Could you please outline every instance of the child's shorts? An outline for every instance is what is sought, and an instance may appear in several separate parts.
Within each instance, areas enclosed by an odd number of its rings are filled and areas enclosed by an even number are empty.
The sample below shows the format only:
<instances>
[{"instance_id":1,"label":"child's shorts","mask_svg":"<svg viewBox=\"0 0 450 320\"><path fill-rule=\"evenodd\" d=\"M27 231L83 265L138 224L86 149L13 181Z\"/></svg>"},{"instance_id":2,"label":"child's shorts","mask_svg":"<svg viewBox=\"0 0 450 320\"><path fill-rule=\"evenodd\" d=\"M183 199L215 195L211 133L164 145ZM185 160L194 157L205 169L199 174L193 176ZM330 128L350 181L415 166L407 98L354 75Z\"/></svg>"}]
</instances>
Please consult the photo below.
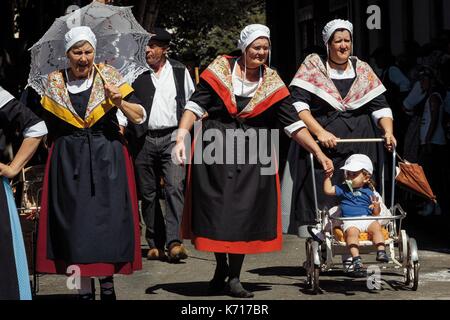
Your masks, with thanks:
<instances>
[{"instance_id":1,"label":"child's shorts","mask_svg":"<svg viewBox=\"0 0 450 320\"><path fill-rule=\"evenodd\" d=\"M351 227L355 227L361 231L359 232L367 232L368 227L376 220L355 220L351 221L344 221L342 227L342 228L344 232L345 233L347 229Z\"/></svg>"}]
</instances>

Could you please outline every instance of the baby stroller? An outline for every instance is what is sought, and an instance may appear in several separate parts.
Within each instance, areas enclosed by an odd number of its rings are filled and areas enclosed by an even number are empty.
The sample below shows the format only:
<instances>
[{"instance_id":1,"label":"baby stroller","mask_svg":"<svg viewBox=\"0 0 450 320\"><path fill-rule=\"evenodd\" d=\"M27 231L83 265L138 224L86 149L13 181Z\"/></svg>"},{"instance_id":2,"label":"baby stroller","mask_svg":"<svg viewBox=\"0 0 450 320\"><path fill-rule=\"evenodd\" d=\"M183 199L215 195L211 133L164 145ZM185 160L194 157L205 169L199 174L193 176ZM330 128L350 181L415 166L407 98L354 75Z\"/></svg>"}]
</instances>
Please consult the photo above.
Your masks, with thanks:
<instances>
[{"instance_id":1,"label":"baby stroller","mask_svg":"<svg viewBox=\"0 0 450 320\"><path fill-rule=\"evenodd\" d=\"M338 262L332 260L335 256L348 257L349 251L343 237L343 233L339 226L345 220L379 220L384 230L386 250L389 254L389 261L383 269L390 267L398 269L402 268L404 272L404 285L415 291L418 289L419 277L419 260L416 239L408 237L406 231L402 229L402 221L407 214L398 203L394 205L395 180L396 166L396 152L394 148L392 156L392 175L390 209L382 203L382 213L378 216L345 218L340 216L340 211L338 207L318 209L316 180L314 174L314 163L313 154L310 155L316 216L316 223L315 230L320 231L323 241L316 237L309 237L306 241L306 260L304 266L307 276L306 283L315 295L321 291L319 285L319 279L321 272L340 270L346 271L343 265L343 260ZM376 252L375 246L366 234L361 234L359 242L360 254L370 254ZM371 139L339 139L337 143L372 143L385 142L381 137ZM384 178L384 164L382 174ZM367 276L370 276L369 271L369 267ZM384 195L384 185L382 194Z\"/></svg>"}]
</instances>

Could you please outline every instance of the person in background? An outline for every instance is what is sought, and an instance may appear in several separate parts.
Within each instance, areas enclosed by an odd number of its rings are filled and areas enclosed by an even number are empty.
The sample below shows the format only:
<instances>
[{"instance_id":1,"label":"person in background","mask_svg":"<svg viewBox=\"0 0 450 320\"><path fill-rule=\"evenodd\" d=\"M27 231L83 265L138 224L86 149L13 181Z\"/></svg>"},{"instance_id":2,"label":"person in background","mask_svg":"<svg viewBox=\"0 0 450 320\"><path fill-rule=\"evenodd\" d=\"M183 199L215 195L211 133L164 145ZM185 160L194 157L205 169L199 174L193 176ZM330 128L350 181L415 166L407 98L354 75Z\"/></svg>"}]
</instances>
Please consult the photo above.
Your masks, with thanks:
<instances>
[{"instance_id":1,"label":"person in background","mask_svg":"<svg viewBox=\"0 0 450 320\"><path fill-rule=\"evenodd\" d=\"M372 57L374 57L377 67L381 69L381 80L386 89L385 95L388 104L393 112L393 116L395 120L394 125L394 132L396 132L397 140L397 151L403 154L404 138L404 133L408 124L408 117L403 108L403 101L411 89L411 84L409 79L404 74L396 63L395 58L387 47L379 47L372 53Z\"/></svg>"},{"instance_id":2,"label":"person in background","mask_svg":"<svg viewBox=\"0 0 450 320\"><path fill-rule=\"evenodd\" d=\"M425 203L422 209L418 213L425 216L432 214L441 215L441 210L448 212L446 185L446 175L448 163L447 144L444 127L444 106L445 90L436 77L436 72L430 67L424 66L419 73L419 77L422 90L428 97L425 103L420 125L420 139L419 162L423 167L428 180L432 189L436 194L437 200L437 204L429 201Z\"/></svg>"},{"instance_id":3,"label":"person in background","mask_svg":"<svg viewBox=\"0 0 450 320\"><path fill-rule=\"evenodd\" d=\"M189 256L180 236L180 228L184 202L185 168L177 165L172 161L171 153L174 143L171 138L172 134L177 128L185 105L194 91L194 85L187 69L182 63L167 57L171 41L171 34L162 28L154 28L152 37L146 47L146 58L151 70L140 75L133 84L136 95L141 101L149 116L147 121L139 125L129 124L128 128L129 134L128 140L135 162L137 184L142 204L141 208L146 230L145 234L149 247L146 259L153 260L166 260L165 247L167 250L167 259L171 262L177 262ZM159 202L158 190L162 176L165 201L165 214L163 218Z\"/></svg>"},{"instance_id":4,"label":"person in background","mask_svg":"<svg viewBox=\"0 0 450 320\"><path fill-rule=\"evenodd\" d=\"M18 131L22 133L24 138L18 151L11 162L7 164L0 162L0 178L1 182L0 193L0 300L31 300L31 290L30 286L28 266L20 221L10 185L8 180L17 175L31 158L38 147L42 139L47 133L47 129L45 123L32 112L17 100L7 91L0 87L0 137L4 134L10 131Z\"/></svg>"}]
</instances>

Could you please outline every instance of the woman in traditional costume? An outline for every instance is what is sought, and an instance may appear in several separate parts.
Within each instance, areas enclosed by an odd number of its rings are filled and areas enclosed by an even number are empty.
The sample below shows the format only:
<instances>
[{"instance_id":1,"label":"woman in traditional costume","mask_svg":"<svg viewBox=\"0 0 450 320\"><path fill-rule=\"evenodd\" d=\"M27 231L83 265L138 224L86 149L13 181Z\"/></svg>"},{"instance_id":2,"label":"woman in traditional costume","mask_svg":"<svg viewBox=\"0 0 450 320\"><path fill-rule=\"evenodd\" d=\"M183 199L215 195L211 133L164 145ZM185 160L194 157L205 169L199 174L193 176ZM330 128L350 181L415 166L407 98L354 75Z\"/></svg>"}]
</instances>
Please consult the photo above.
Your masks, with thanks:
<instances>
[{"instance_id":1,"label":"woman in traditional costume","mask_svg":"<svg viewBox=\"0 0 450 320\"><path fill-rule=\"evenodd\" d=\"M370 66L356 57L351 55L352 51L352 39L353 25L348 21L337 19L328 23L324 28L322 33L324 43L327 48L327 57L322 57L316 54L308 55L301 65L290 85L292 103L309 130L320 142L322 146L326 148L324 152L334 162L334 167L339 168L343 166L346 158L355 153L367 154L374 164L374 176L380 186L381 180L381 168L383 161L383 149L381 145L374 143L347 143L337 144L337 138L378 138L382 135L385 140L385 145L389 151L396 143L393 133L393 121L392 112L383 94L386 90ZM289 159L292 177L294 182L293 190L293 205L292 210L299 226L315 224L316 217L310 163L307 152L293 145L294 150L290 152ZM318 199L320 209L326 206L329 208L337 204L334 198L325 196L318 187ZM336 171L332 179L333 183L339 183L344 180L343 171ZM316 180L319 187L323 184L323 174L316 172Z\"/></svg>"},{"instance_id":2,"label":"woman in traditional costume","mask_svg":"<svg viewBox=\"0 0 450 320\"><path fill-rule=\"evenodd\" d=\"M138 211L133 170L129 155L123 141L116 114L118 108L131 121L139 124L146 120L145 111L133 96L131 87L112 66L93 64L96 47L96 37L89 27L73 27L65 36L65 46L70 68L49 73L48 83L41 101L44 110L43 117L48 125L51 144L45 173L38 238L37 272L81 275L80 299L96 299L91 287L90 277L99 277L101 286L101 300L116 299L113 283L113 274L129 274L142 268Z\"/></svg>"},{"instance_id":3,"label":"woman in traditional costume","mask_svg":"<svg viewBox=\"0 0 450 320\"><path fill-rule=\"evenodd\" d=\"M9 92L0 87L0 136L7 133L18 131L23 134L24 139L17 153L11 163L5 164L0 162L0 176L1 180L0 193L0 300L31 300L31 293L28 266L20 222L12 191L7 178L12 178L17 175L31 158L38 147L43 136L48 132L44 122L22 104L15 99Z\"/></svg>"},{"instance_id":4,"label":"woman in traditional costume","mask_svg":"<svg viewBox=\"0 0 450 320\"><path fill-rule=\"evenodd\" d=\"M208 292L215 295L227 287L231 296L247 298L254 297L253 293L244 289L239 279L245 254L263 253L281 250L282 244L279 178L277 172L263 173L270 166L259 158L251 162L251 157L262 153L271 155L271 165L277 161L272 148L275 141L270 141L273 132L280 128L314 154L325 170L332 171L331 161L326 157L315 142L291 105L283 103L289 95L288 89L275 71L266 65L270 52L270 31L265 25L255 24L242 29L238 46L242 52L241 57L218 56L202 74L200 82L186 107L179 126L174 154L177 161L183 162L186 148L184 144L185 135L192 127L195 120L202 119L202 130L196 140L193 162L189 170L187 194L183 224L185 236L190 236L197 250L214 252L217 263L213 279L209 282ZM211 154L212 158L222 155L228 161L210 161L207 150L216 149ZM230 133L246 135L241 142L230 139ZM197 163L197 152L203 151L205 156ZM209 143L211 134L222 136Z\"/></svg>"}]
</instances>

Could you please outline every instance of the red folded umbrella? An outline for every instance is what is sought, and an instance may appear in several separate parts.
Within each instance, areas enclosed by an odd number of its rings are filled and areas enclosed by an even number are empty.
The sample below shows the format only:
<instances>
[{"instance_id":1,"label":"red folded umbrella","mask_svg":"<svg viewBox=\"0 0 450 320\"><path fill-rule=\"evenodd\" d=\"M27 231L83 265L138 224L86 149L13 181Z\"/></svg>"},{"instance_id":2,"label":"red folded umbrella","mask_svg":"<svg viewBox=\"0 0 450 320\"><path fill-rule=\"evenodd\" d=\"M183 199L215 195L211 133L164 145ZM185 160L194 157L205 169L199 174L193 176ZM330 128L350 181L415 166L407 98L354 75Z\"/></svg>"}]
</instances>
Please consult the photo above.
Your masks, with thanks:
<instances>
[{"instance_id":1,"label":"red folded umbrella","mask_svg":"<svg viewBox=\"0 0 450 320\"><path fill-rule=\"evenodd\" d=\"M433 192L429 184L425 174L422 167L416 163L410 163L406 161L402 161L398 163L399 165L400 171L396 178L396 182L401 186L418 195L426 198L436 203L436 197Z\"/></svg>"}]
</instances>

